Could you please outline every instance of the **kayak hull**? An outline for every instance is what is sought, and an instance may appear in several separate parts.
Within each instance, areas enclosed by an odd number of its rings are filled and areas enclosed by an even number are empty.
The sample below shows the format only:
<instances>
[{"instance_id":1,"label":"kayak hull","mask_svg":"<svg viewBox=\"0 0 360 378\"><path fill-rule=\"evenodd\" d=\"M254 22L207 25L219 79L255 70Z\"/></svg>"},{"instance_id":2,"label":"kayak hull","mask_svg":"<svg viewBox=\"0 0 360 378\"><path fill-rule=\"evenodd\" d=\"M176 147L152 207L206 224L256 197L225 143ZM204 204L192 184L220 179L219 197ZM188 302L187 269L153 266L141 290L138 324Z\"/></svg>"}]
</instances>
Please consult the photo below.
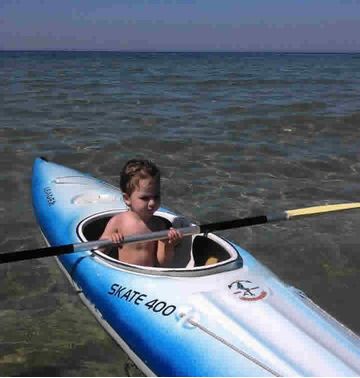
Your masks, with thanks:
<instances>
[{"instance_id":1,"label":"kayak hull","mask_svg":"<svg viewBox=\"0 0 360 378\"><path fill-rule=\"evenodd\" d=\"M59 256L58 263L80 297L107 332L113 337L146 375L171 376L264 376L268 375L305 376L358 376L360 372L360 342L358 337L311 301L305 294L283 282L245 250L228 240L211 234L195 236L183 243L181 257L190 251L188 259L169 269L140 267L122 263L98 251L88 251ZM103 225L113 215L126 209L121 192L113 186L72 169L39 158L34 162L32 188L34 212L45 240L51 246L76 243L98 237L95 225ZM208 265L202 263L202 256L211 250L217 252L226 251L226 257ZM162 207L156 214L174 224L184 219Z\"/></svg>"}]
</instances>

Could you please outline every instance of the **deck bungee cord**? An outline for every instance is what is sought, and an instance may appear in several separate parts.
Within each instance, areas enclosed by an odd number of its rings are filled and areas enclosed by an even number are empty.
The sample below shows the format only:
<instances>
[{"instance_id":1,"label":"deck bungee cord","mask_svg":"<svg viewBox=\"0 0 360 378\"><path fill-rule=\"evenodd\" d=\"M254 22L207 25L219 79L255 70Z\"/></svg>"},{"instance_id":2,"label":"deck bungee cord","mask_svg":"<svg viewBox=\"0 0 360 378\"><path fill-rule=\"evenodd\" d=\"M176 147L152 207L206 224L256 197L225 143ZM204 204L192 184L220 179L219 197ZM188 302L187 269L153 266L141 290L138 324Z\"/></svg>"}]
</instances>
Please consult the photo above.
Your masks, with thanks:
<instances>
[{"instance_id":1,"label":"deck bungee cord","mask_svg":"<svg viewBox=\"0 0 360 378\"><path fill-rule=\"evenodd\" d=\"M184 317L186 322L201 330L203 332L225 345L237 353L241 355L268 372L274 376L281 377L282 375L277 372L266 365L257 359L245 352L210 330L195 320L194 321L191 317L187 317L185 313L180 313L179 316L180 318Z\"/></svg>"}]
</instances>

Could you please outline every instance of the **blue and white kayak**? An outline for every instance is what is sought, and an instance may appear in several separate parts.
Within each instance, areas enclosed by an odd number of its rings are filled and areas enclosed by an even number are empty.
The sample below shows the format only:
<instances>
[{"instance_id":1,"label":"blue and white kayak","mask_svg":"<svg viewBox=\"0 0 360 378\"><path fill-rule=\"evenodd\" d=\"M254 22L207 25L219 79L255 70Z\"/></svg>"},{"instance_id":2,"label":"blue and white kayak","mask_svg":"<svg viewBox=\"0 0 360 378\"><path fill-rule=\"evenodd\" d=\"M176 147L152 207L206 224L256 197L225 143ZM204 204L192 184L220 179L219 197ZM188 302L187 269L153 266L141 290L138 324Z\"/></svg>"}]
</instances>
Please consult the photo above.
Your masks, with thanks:
<instances>
[{"instance_id":1,"label":"blue and white kayak","mask_svg":"<svg viewBox=\"0 0 360 378\"><path fill-rule=\"evenodd\" d=\"M316 305L301 291L284 283L241 247L212 233L186 236L177 249L173 268L150 268L123 263L97 250L62 255L57 258L60 266L80 297L106 331L112 336L146 375L169 376L360 376L360 338ZM102 181L69 168L37 158L33 167L32 190L34 211L43 236L49 246L97 240L109 219L115 214L126 210L120 190ZM155 214L177 227L191 225L187 220L162 207Z\"/></svg>"}]
</instances>

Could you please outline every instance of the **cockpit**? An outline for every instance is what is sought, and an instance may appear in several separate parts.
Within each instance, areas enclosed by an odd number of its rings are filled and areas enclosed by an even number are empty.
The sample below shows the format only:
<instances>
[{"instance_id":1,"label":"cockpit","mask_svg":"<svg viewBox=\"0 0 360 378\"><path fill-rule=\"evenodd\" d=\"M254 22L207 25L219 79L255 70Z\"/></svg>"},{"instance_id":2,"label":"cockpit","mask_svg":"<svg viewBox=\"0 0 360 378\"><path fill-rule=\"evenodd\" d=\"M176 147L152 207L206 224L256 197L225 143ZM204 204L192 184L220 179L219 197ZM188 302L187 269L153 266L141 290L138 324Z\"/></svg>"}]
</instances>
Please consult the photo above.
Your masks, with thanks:
<instances>
[{"instance_id":1,"label":"cockpit","mask_svg":"<svg viewBox=\"0 0 360 378\"><path fill-rule=\"evenodd\" d=\"M206 270L206 274L210 274L210 269L217 272L227 270L231 270L242 266L242 260L236 248L228 241L212 233L207 234L200 234L185 236L179 244L175 248L175 257L170 268L166 268L140 267L136 265L122 263L121 261L117 260L116 255L110 251L106 254L96 249L95 253L99 257L112 264L127 269L144 271L155 274L167 273L171 272L180 274L186 272L198 272ZM94 215L82 221L79 225L77 231L78 235L83 242L98 240L105 228L107 223L119 210L114 210ZM158 210L154 215L161 218L167 223L168 227L181 228L193 225L186 218L177 216L166 211Z\"/></svg>"}]
</instances>

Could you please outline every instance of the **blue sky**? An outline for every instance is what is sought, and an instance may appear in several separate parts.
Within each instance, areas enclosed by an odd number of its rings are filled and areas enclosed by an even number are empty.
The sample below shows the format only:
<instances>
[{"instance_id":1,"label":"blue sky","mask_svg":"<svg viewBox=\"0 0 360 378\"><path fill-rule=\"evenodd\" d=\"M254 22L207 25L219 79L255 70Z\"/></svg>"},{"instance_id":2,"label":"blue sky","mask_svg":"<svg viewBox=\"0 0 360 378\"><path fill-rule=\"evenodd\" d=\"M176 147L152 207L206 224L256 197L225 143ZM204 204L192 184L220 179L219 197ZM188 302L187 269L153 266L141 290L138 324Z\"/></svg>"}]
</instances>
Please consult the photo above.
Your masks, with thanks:
<instances>
[{"instance_id":1,"label":"blue sky","mask_svg":"<svg viewBox=\"0 0 360 378\"><path fill-rule=\"evenodd\" d=\"M156 0L0 0L0 50L37 50L42 49L69 50L205 51L263 51L360 52L360 0Z\"/></svg>"}]
</instances>

